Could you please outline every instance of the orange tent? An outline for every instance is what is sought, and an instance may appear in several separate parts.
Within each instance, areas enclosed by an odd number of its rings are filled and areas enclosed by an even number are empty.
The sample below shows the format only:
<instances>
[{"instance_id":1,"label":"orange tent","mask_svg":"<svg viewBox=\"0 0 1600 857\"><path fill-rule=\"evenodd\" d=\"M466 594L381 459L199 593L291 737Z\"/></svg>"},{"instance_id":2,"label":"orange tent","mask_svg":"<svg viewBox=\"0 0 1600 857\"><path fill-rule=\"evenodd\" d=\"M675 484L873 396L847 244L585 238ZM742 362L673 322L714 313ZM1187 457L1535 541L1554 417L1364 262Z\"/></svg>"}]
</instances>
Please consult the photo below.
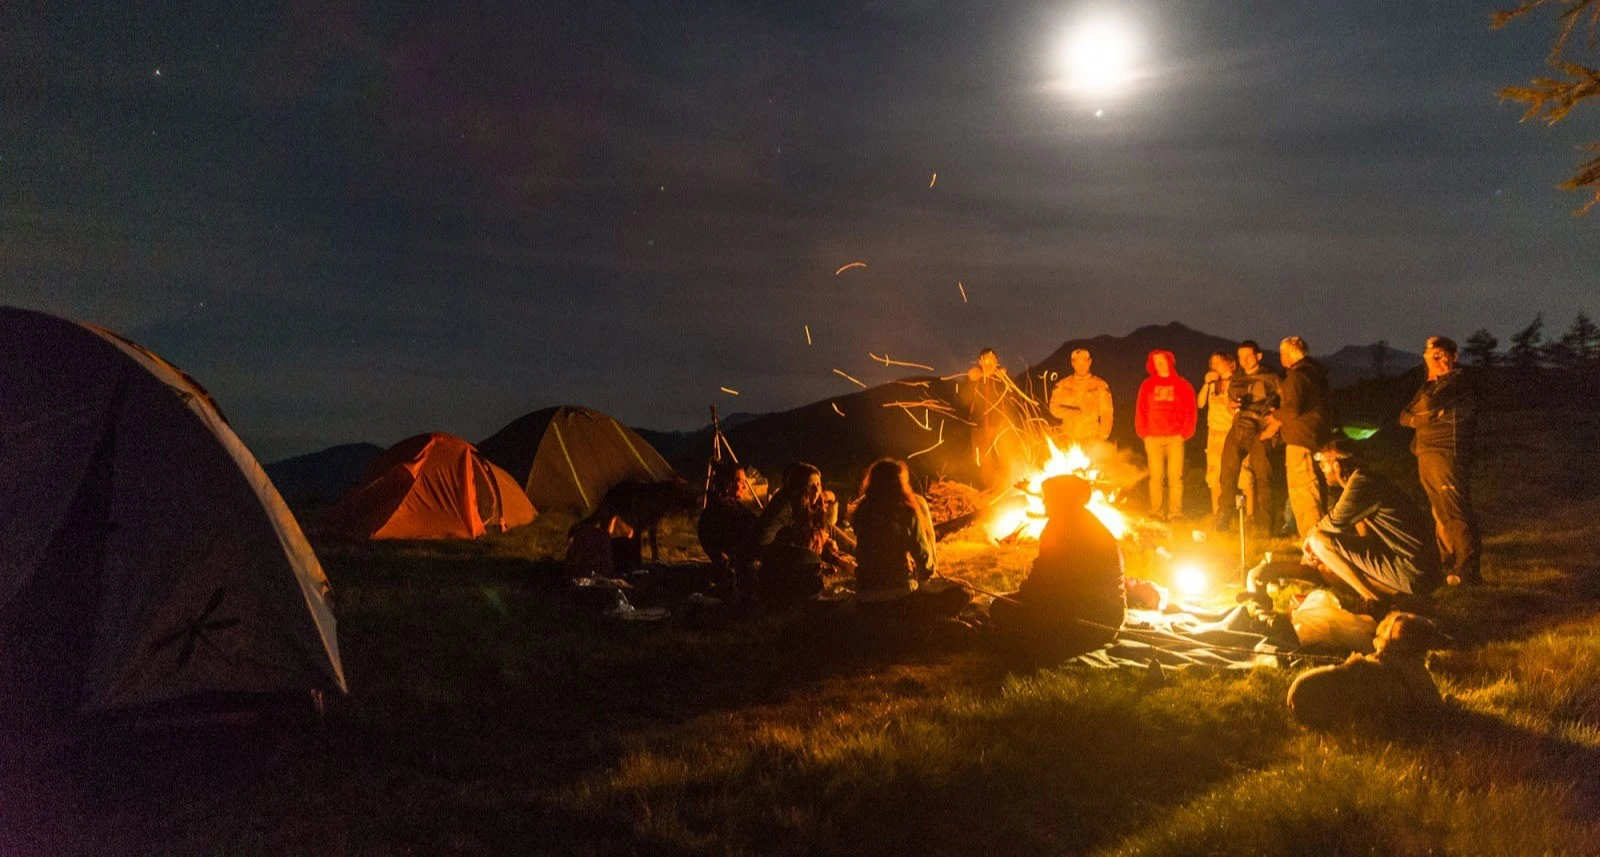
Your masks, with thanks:
<instances>
[{"instance_id":1,"label":"orange tent","mask_svg":"<svg viewBox=\"0 0 1600 857\"><path fill-rule=\"evenodd\" d=\"M391 447L370 465L360 482L331 510L325 524L332 530L365 539L406 539L476 538L490 531L501 531L532 522L537 513L521 487L503 470L486 460L469 442L442 432L413 436Z\"/></svg>"}]
</instances>

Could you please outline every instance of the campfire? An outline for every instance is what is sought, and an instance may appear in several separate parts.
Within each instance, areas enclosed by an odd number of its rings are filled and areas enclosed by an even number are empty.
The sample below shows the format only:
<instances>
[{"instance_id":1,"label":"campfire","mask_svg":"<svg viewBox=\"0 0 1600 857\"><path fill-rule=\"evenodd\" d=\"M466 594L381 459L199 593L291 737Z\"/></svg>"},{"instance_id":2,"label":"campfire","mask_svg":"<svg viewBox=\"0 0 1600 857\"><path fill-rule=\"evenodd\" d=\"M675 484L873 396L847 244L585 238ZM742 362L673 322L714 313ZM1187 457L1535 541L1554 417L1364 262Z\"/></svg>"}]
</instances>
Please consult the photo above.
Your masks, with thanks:
<instances>
[{"instance_id":1,"label":"campfire","mask_svg":"<svg viewBox=\"0 0 1600 857\"><path fill-rule=\"evenodd\" d=\"M1041 491L1042 483L1049 478L1061 475L1078 475L1095 486L1089 508L1116 538L1122 538L1130 531L1130 524L1124 513L1112 505L1115 492L1107 493L1091 460L1076 443L1063 452L1051 439L1045 438L1049 457L1031 475L997 499L987 525L988 535L997 540L1037 540L1046 523Z\"/></svg>"}]
</instances>

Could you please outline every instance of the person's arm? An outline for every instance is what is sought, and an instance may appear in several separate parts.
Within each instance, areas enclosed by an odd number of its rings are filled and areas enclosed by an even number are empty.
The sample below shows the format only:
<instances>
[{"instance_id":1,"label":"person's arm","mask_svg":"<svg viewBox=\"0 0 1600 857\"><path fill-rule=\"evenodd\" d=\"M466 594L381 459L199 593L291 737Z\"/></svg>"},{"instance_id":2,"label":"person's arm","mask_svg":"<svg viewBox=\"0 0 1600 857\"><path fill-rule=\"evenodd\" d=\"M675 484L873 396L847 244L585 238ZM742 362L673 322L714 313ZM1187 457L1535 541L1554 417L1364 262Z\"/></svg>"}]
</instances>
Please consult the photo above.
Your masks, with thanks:
<instances>
[{"instance_id":1,"label":"person's arm","mask_svg":"<svg viewBox=\"0 0 1600 857\"><path fill-rule=\"evenodd\" d=\"M1432 413L1428 382L1424 382L1423 386L1416 393L1399 416L1399 423L1404 427L1416 429L1425 424L1430 420Z\"/></svg>"},{"instance_id":2,"label":"person's arm","mask_svg":"<svg viewBox=\"0 0 1600 857\"><path fill-rule=\"evenodd\" d=\"M924 499L919 495L916 499L916 508L914 514L914 535L910 552L913 563L914 575L918 581L926 580L937 568L935 537L929 507Z\"/></svg>"},{"instance_id":3,"label":"person's arm","mask_svg":"<svg viewBox=\"0 0 1600 857\"><path fill-rule=\"evenodd\" d=\"M1053 389L1049 404L1049 412L1058 419L1065 421L1072 410L1064 401L1064 389L1066 382L1064 380L1057 383Z\"/></svg>"},{"instance_id":4,"label":"person's arm","mask_svg":"<svg viewBox=\"0 0 1600 857\"><path fill-rule=\"evenodd\" d=\"M1458 374L1442 384L1430 401L1430 413L1434 418L1457 424L1470 422L1475 415L1476 405L1474 393L1463 377Z\"/></svg>"},{"instance_id":5,"label":"person's arm","mask_svg":"<svg viewBox=\"0 0 1600 857\"><path fill-rule=\"evenodd\" d=\"M1141 386L1136 400L1135 419L1135 425L1136 435L1141 438L1146 437L1148 429L1148 399L1151 384L1148 378Z\"/></svg>"},{"instance_id":6,"label":"person's arm","mask_svg":"<svg viewBox=\"0 0 1600 857\"><path fill-rule=\"evenodd\" d=\"M1208 407L1211 385L1214 379L1211 377L1214 373L1208 372L1202 384L1199 388L1195 398L1197 410Z\"/></svg>"},{"instance_id":7,"label":"person's arm","mask_svg":"<svg viewBox=\"0 0 1600 857\"><path fill-rule=\"evenodd\" d=\"M790 522L788 497L774 497L775 502L771 503L763 512L757 523L755 544L759 548L765 548L774 542L779 531Z\"/></svg>"},{"instance_id":8,"label":"person's arm","mask_svg":"<svg viewBox=\"0 0 1600 857\"><path fill-rule=\"evenodd\" d=\"M1181 436L1186 440L1192 437L1196 427L1198 415L1198 406L1188 407L1189 402L1195 400L1192 386L1184 379L1180 377L1176 379L1180 387L1180 394L1178 398L1179 405L1183 407L1183 420Z\"/></svg>"},{"instance_id":9,"label":"person's arm","mask_svg":"<svg viewBox=\"0 0 1600 857\"><path fill-rule=\"evenodd\" d=\"M1306 398L1306 379L1302 373L1291 372L1284 380L1279 388L1278 404L1271 414L1280 422L1294 419L1304 412L1304 402Z\"/></svg>"},{"instance_id":10,"label":"person's arm","mask_svg":"<svg viewBox=\"0 0 1600 857\"><path fill-rule=\"evenodd\" d=\"M1370 481L1360 474L1355 474L1348 482L1340 499L1334 507L1318 524L1318 529L1330 534L1347 534L1355 531L1358 525L1378 509L1379 499Z\"/></svg>"},{"instance_id":11,"label":"person's arm","mask_svg":"<svg viewBox=\"0 0 1600 857\"><path fill-rule=\"evenodd\" d=\"M1113 427L1114 405L1108 384L1102 382L1098 391L1101 405L1100 412L1099 439L1103 441L1108 439Z\"/></svg>"}]
</instances>

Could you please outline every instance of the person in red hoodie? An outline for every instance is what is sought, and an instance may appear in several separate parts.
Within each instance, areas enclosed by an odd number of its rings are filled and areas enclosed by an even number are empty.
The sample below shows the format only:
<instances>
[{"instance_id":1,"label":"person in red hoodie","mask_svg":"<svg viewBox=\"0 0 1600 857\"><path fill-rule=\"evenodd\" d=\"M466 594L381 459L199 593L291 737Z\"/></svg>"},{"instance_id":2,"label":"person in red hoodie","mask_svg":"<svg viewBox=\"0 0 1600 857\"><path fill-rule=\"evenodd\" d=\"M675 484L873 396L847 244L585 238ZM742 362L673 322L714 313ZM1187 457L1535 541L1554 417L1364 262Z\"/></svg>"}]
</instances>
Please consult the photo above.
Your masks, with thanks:
<instances>
[{"instance_id":1,"label":"person in red hoodie","mask_svg":"<svg viewBox=\"0 0 1600 857\"><path fill-rule=\"evenodd\" d=\"M1174 354L1158 348L1149 354L1146 367L1149 376L1140 386L1135 413L1136 432L1144 441L1148 459L1152 515L1162 519L1182 519L1184 452L1185 441L1193 434L1197 418L1196 395L1191 385L1177 374ZM1163 484L1168 488L1165 509L1163 502Z\"/></svg>"}]
</instances>

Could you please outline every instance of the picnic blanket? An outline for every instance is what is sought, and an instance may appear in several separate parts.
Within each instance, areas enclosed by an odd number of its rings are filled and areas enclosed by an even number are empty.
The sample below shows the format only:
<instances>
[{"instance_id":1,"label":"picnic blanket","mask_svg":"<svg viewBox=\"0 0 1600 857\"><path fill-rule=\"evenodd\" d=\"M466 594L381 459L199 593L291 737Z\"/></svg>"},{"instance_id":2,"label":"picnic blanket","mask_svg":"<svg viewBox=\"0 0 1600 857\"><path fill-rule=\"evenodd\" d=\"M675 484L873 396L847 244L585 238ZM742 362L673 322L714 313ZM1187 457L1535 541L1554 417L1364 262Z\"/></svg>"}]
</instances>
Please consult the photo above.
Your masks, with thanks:
<instances>
[{"instance_id":1,"label":"picnic blanket","mask_svg":"<svg viewBox=\"0 0 1600 857\"><path fill-rule=\"evenodd\" d=\"M1129 609L1117 639L1105 647L1073 658L1066 663L1096 668L1115 669L1128 668L1147 669L1152 660L1164 667L1202 666L1225 669L1248 669L1258 666L1287 666L1295 656L1300 646L1291 627L1262 619L1242 605L1221 615L1181 610L1176 612Z\"/></svg>"}]
</instances>

